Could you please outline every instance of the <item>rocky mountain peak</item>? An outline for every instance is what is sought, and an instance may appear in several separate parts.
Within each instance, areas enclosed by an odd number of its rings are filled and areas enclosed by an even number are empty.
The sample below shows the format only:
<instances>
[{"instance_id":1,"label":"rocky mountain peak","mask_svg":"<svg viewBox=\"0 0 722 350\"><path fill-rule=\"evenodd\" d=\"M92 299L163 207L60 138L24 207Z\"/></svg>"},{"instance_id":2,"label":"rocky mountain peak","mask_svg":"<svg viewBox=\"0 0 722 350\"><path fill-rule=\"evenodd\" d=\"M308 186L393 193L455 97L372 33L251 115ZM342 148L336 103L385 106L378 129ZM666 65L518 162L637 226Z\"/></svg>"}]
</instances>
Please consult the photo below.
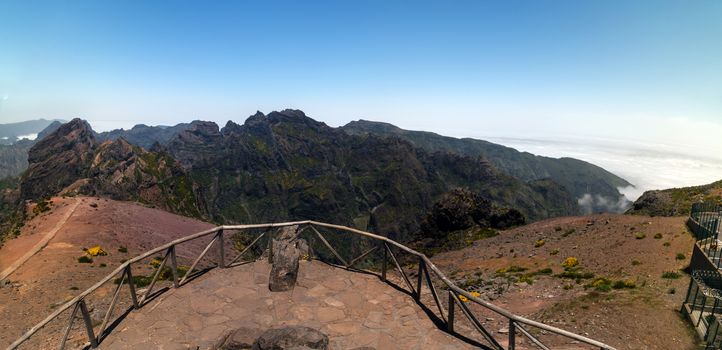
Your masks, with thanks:
<instances>
[{"instance_id":1,"label":"rocky mountain peak","mask_svg":"<svg viewBox=\"0 0 722 350\"><path fill-rule=\"evenodd\" d=\"M96 145L94 134L89 124L84 120L77 118L59 127L31 148L28 155L29 166L23 177L21 184L21 195L23 199L36 199L57 193L80 177L84 177L84 173L92 160Z\"/></svg>"},{"instance_id":2,"label":"rocky mountain peak","mask_svg":"<svg viewBox=\"0 0 722 350\"><path fill-rule=\"evenodd\" d=\"M103 162L108 162L110 161L115 162L126 161L134 156L134 150L132 145L122 137L115 140L104 142L99 146L93 161L92 167L98 167Z\"/></svg>"}]
</instances>

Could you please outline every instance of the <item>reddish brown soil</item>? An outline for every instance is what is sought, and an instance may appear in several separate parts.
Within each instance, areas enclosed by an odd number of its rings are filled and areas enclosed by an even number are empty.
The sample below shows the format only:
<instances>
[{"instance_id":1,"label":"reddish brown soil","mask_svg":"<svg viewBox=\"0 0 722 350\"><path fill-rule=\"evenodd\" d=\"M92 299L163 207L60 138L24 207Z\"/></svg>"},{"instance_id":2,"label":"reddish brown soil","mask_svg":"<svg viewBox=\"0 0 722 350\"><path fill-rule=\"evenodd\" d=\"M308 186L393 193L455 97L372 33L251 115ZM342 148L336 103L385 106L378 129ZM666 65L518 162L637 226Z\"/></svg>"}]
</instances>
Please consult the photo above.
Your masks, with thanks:
<instances>
[{"instance_id":1,"label":"reddish brown soil","mask_svg":"<svg viewBox=\"0 0 722 350\"><path fill-rule=\"evenodd\" d=\"M77 200L81 201L80 205L47 246L7 278L13 284L0 288L0 347L4 348L17 338L26 330L50 314L57 305L69 300L113 271L122 261L177 238L209 228L210 224L132 203L93 198L79 197L75 198L54 198L51 211L30 220L19 238L9 241L0 251L0 262L5 266L21 256L36 243L46 230L50 230L71 204ZM77 259L85 254L82 249L100 245L109 255L94 257L92 264L80 264ZM180 261L187 261L192 253L188 250L204 242L196 242L178 250ZM112 283L104 287L99 293L112 292ZM62 326L61 321L47 328L55 329ZM121 246L127 247L128 253L118 252Z\"/></svg>"},{"instance_id":2,"label":"reddish brown soil","mask_svg":"<svg viewBox=\"0 0 722 350\"><path fill-rule=\"evenodd\" d=\"M561 264L567 257L577 257L584 271L615 280L630 280L635 282L636 288L601 292L585 286L592 280L575 281L554 276L534 276L533 284L511 282L508 290L492 302L516 313L600 340L620 349L693 349L698 341L690 326L682 318L679 312L690 278L680 270L688 265L693 245L693 236L686 230L684 217L664 218L606 214L600 215L551 219L500 233L498 236L478 241L468 248L436 255L431 259L443 270L448 272L459 282L476 278L493 280L497 270L514 265L528 268L527 273L551 267L556 275L564 270ZM485 323L493 333L508 326L500 318L474 305L474 309L489 318ZM673 280L660 278L664 271L678 271L683 277ZM563 344L565 340L543 334L542 339L548 339ZM544 246L535 248L535 242L544 239ZM634 233L644 233L645 237L637 240ZM676 260L677 253L683 253L686 259ZM654 239L656 233L662 233L662 238Z\"/></svg>"}]
</instances>

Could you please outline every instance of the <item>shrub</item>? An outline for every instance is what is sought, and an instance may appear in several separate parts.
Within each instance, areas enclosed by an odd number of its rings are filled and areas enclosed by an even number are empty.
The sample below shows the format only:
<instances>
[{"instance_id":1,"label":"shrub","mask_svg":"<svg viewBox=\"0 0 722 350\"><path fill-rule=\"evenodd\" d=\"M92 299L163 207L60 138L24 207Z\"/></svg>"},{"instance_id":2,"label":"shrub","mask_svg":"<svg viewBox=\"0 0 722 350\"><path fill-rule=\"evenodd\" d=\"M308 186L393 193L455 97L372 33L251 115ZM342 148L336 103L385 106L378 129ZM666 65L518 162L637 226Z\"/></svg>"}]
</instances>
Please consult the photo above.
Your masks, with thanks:
<instances>
[{"instance_id":1,"label":"shrub","mask_svg":"<svg viewBox=\"0 0 722 350\"><path fill-rule=\"evenodd\" d=\"M535 242L534 247L537 248L541 247L545 244L545 240L544 239L540 239Z\"/></svg>"},{"instance_id":2,"label":"shrub","mask_svg":"<svg viewBox=\"0 0 722 350\"><path fill-rule=\"evenodd\" d=\"M460 301L465 302L469 302L469 300L466 296L462 295L459 295L458 297ZM479 297L481 294L478 292L473 291L468 293L475 297Z\"/></svg>"},{"instance_id":3,"label":"shrub","mask_svg":"<svg viewBox=\"0 0 722 350\"><path fill-rule=\"evenodd\" d=\"M94 260L90 257L86 256L82 256L78 258L78 262L81 263L92 263L93 261Z\"/></svg>"},{"instance_id":4,"label":"shrub","mask_svg":"<svg viewBox=\"0 0 722 350\"><path fill-rule=\"evenodd\" d=\"M48 201L45 199L41 199L36 205L33 209L33 212L35 215L46 212L50 210L50 204L52 204L52 201Z\"/></svg>"},{"instance_id":5,"label":"shrub","mask_svg":"<svg viewBox=\"0 0 722 350\"><path fill-rule=\"evenodd\" d=\"M572 269L566 269L561 273L555 276L562 278L573 279L574 279L578 281L578 282L583 279L589 279L595 277L594 273L590 272L586 272L576 269L570 268Z\"/></svg>"},{"instance_id":6,"label":"shrub","mask_svg":"<svg viewBox=\"0 0 722 350\"><path fill-rule=\"evenodd\" d=\"M637 266L643 264L640 261L636 260L632 260L631 264L634 266Z\"/></svg>"},{"instance_id":7,"label":"shrub","mask_svg":"<svg viewBox=\"0 0 722 350\"><path fill-rule=\"evenodd\" d=\"M574 285L570 284L566 284L568 285L564 285L563 288L565 290L570 290L574 288Z\"/></svg>"},{"instance_id":8,"label":"shrub","mask_svg":"<svg viewBox=\"0 0 722 350\"><path fill-rule=\"evenodd\" d=\"M79 290L79 288L75 286L73 286L68 289L72 290L76 291L74 290Z\"/></svg>"},{"instance_id":9,"label":"shrub","mask_svg":"<svg viewBox=\"0 0 722 350\"><path fill-rule=\"evenodd\" d=\"M553 249L555 250L550 251L550 255L552 255L553 256L558 254L559 252L559 250L557 249Z\"/></svg>"},{"instance_id":10,"label":"shrub","mask_svg":"<svg viewBox=\"0 0 722 350\"><path fill-rule=\"evenodd\" d=\"M663 244L664 247L668 247L672 244L670 242L666 242L664 243Z\"/></svg>"},{"instance_id":11,"label":"shrub","mask_svg":"<svg viewBox=\"0 0 722 350\"><path fill-rule=\"evenodd\" d=\"M671 271L667 271L662 274L662 278L667 279L677 279L681 277L681 274L677 273L679 272Z\"/></svg>"},{"instance_id":12,"label":"shrub","mask_svg":"<svg viewBox=\"0 0 722 350\"><path fill-rule=\"evenodd\" d=\"M108 264L102 263L98 265L100 266L99 267L103 268L108 266L106 265Z\"/></svg>"},{"instance_id":13,"label":"shrub","mask_svg":"<svg viewBox=\"0 0 722 350\"><path fill-rule=\"evenodd\" d=\"M551 275L553 272L554 271L550 268L546 268L539 270L534 274L547 275Z\"/></svg>"},{"instance_id":14,"label":"shrub","mask_svg":"<svg viewBox=\"0 0 722 350\"><path fill-rule=\"evenodd\" d=\"M671 288L667 291L669 295L670 294L674 294L676 293L676 289L675 288Z\"/></svg>"},{"instance_id":15,"label":"shrub","mask_svg":"<svg viewBox=\"0 0 722 350\"><path fill-rule=\"evenodd\" d=\"M127 247L123 246L121 246L118 248L118 252L123 253L127 253L128 251Z\"/></svg>"},{"instance_id":16,"label":"shrub","mask_svg":"<svg viewBox=\"0 0 722 350\"><path fill-rule=\"evenodd\" d=\"M565 259L561 265L566 269L572 268L577 266L579 263L577 258L575 257L569 257Z\"/></svg>"},{"instance_id":17,"label":"shrub","mask_svg":"<svg viewBox=\"0 0 722 350\"><path fill-rule=\"evenodd\" d=\"M576 230L573 228L566 230L562 235L562 237L566 237L574 233L575 233Z\"/></svg>"},{"instance_id":18,"label":"shrub","mask_svg":"<svg viewBox=\"0 0 722 350\"><path fill-rule=\"evenodd\" d=\"M558 232L562 230L562 227L561 226L557 226L553 229L557 232Z\"/></svg>"},{"instance_id":19,"label":"shrub","mask_svg":"<svg viewBox=\"0 0 722 350\"><path fill-rule=\"evenodd\" d=\"M149 264L153 267L156 268L158 268L163 260L163 257L157 256L151 260Z\"/></svg>"},{"instance_id":20,"label":"shrub","mask_svg":"<svg viewBox=\"0 0 722 350\"><path fill-rule=\"evenodd\" d=\"M654 239L660 239L662 238L662 234L661 233L657 233L654 235Z\"/></svg>"},{"instance_id":21,"label":"shrub","mask_svg":"<svg viewBox=\"0 0 722 350\"><path fill-rule=\"evenodd\" d=\"M618 280L613 283L612 286L613 289L632 289L636 288L636 284L634 281L630 280Z\"/></svg>"},{"instance_id":22,"label":"shrub","mask_svg":"<svg viewBox=\"0 0 722 350\"><path fill-rule=\"evenodd\" d=\"M640 232L636 232L634 235L635 239L636 239L640 240L645 238L646 236L646 234Z\"/></svg>"},{"instance_id":23,"label":"shrub","mask_svg":"<svg viewBox=\"0 0 722 350\"><path fill-rule=\"evenodd\" d=\"M93 246L95 247L88 248L86 251L87 254L94 257L95 256L104 256L108 254L99 246Z\"/></svg>"},{"instance_id":24,"label":"shrub","mask_svg":"<svg viewBox=\"0 0 722 350\"><path fill-rule=\"evenodd\" d=\"M602 277L594 279L590 284L589 284L585 287L591 287L598 291L605 292L609 292L612 288L612 281L606 278Z\"/></svg>"},{"instance_id":25,"label":"shrub","mask_svg":"<svg viewBox=\"0 0 722 350\"><path fill-rule=\"evenodd\" d=\"M675 258L677 259L675 260L685 260L686 258L686 256L682 253L677 253Z\"/></svg>"},{"instance_id":26,"label":"shrub","mask_svg":"<svg viewBox=\"0 0 722 350\"><path fill-rule=\"evenodd\" d=\"M532 275L530 274L526 274L521 276L520 276L517 282L522 283L522 282L526 283L530 285L533 284L534 280Z\"/></svg>"}]
</instances>

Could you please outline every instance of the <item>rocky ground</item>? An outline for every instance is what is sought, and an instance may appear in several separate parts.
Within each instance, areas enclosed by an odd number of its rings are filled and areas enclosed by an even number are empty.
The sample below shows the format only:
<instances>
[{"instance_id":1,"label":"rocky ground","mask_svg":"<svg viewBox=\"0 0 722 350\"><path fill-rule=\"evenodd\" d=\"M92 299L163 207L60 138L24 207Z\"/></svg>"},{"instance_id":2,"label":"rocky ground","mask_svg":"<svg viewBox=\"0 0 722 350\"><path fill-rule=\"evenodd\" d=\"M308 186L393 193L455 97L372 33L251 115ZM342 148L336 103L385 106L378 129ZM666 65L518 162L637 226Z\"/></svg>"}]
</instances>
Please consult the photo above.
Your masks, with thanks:
<instances>
[{"instance_id":1,"label":"rocky ground","mask_svg":"<svg viewBox=\"0 0 722 350\"><path fill-rule=\"evenodd\" d=\"M694 349L696 344L696 336L678 311L686 292L690 277L681 271L688 264L693 244L693 236L686 230L684 217L668 218L606 214L600 215L552 219L501 232L498 236L477 241L469 248L438 254L431 259L443 270L447 271L460 286L480 292L482 297L516 313L603 341L620 349ZM490 318L485 322L491 331L504 332L508 325L498 317L474 305L474 310ZM577 258L578 266L566 269L561 265L569 257ZM661 277L666 272L677 272L680 278L670 279Z\"/></svg>"},{"instance_id":2,"label":"rocky ground","mask_svg":"<svg viewBox=\"0 0 722 350\"><path fill-rule=\"evenodd\" d=\"M209 224L130 203L87 197L52 198L51 210L32 219L26 224L20 237L9 241L0 250L0 270L4 269L30 249L42 238L47 231L53 229L60 217L64 216L76 201L80 202L78 207L45 248L24 264L4 281L0 290L0 348L8 345L30 327L43 319L57 307L89 287L112 271L123 261L176 238L209 228ZM88 255L82 249L100 245L108 255L93 257L93 263L80 263L77 258ZM179 258L186 261L191 258L191 250L200 250L199 244L190 244L179 251ZM43 337L64 326L60 321L51 325ZM93 310L95 319L103 319L100 297L97 310ZM150 275L152 266L148 265L141 270L133 270L137 274ZM100 290L98 295L112 292L113 284L109 283Z\"/></svg>"}]
</instances>

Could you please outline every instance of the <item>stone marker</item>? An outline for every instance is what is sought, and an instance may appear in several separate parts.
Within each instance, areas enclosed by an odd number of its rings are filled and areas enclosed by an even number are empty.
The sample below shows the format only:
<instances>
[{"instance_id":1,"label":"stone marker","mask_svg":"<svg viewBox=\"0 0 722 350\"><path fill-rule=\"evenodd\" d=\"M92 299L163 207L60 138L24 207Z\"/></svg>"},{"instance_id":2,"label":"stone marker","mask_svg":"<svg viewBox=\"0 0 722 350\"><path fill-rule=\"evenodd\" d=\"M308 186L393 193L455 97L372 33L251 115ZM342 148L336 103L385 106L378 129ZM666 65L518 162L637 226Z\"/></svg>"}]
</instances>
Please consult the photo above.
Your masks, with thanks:
<instances>
[{"instance_id":1,"label":"stone marker","mask_svg":"<svg viewBox=\"0 0 722 350\"><path fill-rule=\"evenodd\" d=\"M288 326L288 327L272 329L265 331L253 344L253 350L280 350L303 349L328 350L329 341L328 336L319 331L312 328L301 326Z\"/></svg>"},{"instance_id":2,"label":"stone marker","mask_svg":"<svg viewBox=\"0 0 722 350\"><path fill-rule=\"evenodd\" d=\"M274 292L287 291L293 289L297 280L299 264L300 252L297 246L298 225L281 228L274 239L273 237L269 259L272 263L272 267L269 278L269 289Z\"/></svg>"}]
</instances>

